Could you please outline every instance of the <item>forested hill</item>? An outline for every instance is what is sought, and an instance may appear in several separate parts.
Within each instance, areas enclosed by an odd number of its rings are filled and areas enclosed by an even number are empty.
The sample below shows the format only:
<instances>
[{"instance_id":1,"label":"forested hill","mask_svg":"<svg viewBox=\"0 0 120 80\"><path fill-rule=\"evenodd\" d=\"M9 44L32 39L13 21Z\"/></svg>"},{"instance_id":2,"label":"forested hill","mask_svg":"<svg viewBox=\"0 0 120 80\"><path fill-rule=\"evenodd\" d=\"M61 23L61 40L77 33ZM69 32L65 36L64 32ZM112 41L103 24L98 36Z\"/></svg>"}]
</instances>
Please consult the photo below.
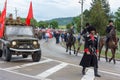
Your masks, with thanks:
<instances>
[{"instance_id":1,"label":"forested hill","mask_svg":"<svg viewBox=\"0 0 120 80\"><path fill-rule=\"evenodd\" d=\"M57 21L59 25L66 25L72 22L73 21L73 17L68 17L66 18L57 18L50 20L46 21L48 22Z\"/></svg>"}]
</instances>

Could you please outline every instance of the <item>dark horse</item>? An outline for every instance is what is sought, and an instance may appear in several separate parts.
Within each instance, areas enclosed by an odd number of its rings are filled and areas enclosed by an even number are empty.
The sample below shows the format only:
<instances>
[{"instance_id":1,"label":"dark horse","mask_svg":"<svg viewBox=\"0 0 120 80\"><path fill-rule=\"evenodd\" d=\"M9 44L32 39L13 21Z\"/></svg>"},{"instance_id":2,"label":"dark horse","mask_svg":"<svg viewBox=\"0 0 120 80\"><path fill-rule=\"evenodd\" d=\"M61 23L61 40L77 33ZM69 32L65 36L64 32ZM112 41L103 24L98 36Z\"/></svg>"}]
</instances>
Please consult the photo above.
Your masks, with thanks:
<instances>
[{"instance_id":1,"label":"dark horse","mask_svg":"<svg viewBox=\"0 0 120 80\"><path fill-rule=\"evenodd\" d=\"M108 62L107 53L109 48L110 50L111 48L112 56L109 60L110 63L112 59L115 65L116 61L115 60L115 55L117 47L117 42L118 44L119 39L116 35L116 29L114 28L110 31L109 36L108 46L106 46L105 55L106 62ZM106 43L104 42L106 42L105 37L101 37L99 41L99 55L98 60L100 60L100 57L101 51L103 47Z\"/></svg>"},{"instance_id":2,"label":"dark horse","mask_svg":"<svg viewBox=\"0 0 120 80\"><path fill-rule=\"evenodd\" d=\"M70 34L69 32L69 36L67 37L66 46L66 52L68 52L68 47L69 49L69 53L71 56L71 48L73 45L74 51L74 55L76 53L75 46L76 39L71 32Z\"/></svg>"}]
</instances>

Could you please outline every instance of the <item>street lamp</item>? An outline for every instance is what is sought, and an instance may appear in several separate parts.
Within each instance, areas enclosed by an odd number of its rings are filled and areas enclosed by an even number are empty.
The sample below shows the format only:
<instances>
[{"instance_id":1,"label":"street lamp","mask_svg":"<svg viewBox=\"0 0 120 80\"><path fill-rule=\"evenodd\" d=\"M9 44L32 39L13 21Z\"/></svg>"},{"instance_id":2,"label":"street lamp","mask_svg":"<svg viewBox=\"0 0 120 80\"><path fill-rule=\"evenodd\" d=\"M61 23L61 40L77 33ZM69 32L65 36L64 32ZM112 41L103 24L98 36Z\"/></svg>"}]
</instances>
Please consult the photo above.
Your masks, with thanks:
<instances>
[{"instance_id":1,"label":"street lamp","mask_svg":"<svg viewBox=\"0 0 120 80\"><path fill-rule=\"evenodd\" d=\"M81 31L82 33L83 21L83 0L80 0L79 2L81 5L81 17L80 15L81 21Z\"/></svg>"}]
</instances>

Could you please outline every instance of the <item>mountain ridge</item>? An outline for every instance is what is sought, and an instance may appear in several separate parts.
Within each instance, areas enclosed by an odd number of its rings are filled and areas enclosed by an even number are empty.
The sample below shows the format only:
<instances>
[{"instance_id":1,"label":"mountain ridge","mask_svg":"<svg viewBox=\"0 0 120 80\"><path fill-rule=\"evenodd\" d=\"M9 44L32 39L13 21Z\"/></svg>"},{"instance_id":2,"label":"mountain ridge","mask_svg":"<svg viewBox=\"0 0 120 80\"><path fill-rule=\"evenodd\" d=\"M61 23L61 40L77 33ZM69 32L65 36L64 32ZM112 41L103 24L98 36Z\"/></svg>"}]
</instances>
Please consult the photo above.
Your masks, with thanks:
<instances>
[{"instance_id":1,"label":"mountain ridge","mask_svg":"<svg viewBox=\"0 0 120 80\"><path fill-rule=\"evenodd\" d=\"M59 26L60 24L61 26L64 25L66 25L73 22L73 18L75 17L64 17L62 18L56 18L49 20L46 21L48 22L57 21Z\"/></svg>"}]
</instances>

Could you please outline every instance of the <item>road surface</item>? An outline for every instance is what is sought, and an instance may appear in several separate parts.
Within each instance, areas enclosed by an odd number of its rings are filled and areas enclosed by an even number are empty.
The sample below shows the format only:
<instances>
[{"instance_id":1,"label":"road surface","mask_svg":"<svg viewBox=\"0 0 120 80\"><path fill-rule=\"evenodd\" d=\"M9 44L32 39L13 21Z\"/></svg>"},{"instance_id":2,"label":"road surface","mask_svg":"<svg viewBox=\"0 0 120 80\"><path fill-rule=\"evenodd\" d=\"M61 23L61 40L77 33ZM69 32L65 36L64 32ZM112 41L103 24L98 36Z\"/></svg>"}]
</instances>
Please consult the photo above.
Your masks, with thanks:
<instances>
[{"instance_id":1,"label":"road surface","mask_svg":"<svg viewBox=\"0 0 120 80\"><path fill-rule=\"evenodd\" d=\"M42 40L40 41L42 52L42 57L40 62L32 62L31 56L27 57L29 58L24 59L20 56L13 56L13 57L11 62L5 62L1 57L0 60L0 80L120 80L120 62L117 62L114 66L113 62L109 63L105 62L105 59L101 59L101 61L99 61L99 74L103 77L99 78L94 77L94 73L93 68L88 68L86 71L86 75L83 76L81 73L82 67L78 65L82 57L82 55L80 52L78 56L75 56L72 51L72 55L70 55L64 51L67 51L59 44L55 44L55 39L51 39L47 42L44 41L46 40Z\"/></svg>"}]
</instances>

